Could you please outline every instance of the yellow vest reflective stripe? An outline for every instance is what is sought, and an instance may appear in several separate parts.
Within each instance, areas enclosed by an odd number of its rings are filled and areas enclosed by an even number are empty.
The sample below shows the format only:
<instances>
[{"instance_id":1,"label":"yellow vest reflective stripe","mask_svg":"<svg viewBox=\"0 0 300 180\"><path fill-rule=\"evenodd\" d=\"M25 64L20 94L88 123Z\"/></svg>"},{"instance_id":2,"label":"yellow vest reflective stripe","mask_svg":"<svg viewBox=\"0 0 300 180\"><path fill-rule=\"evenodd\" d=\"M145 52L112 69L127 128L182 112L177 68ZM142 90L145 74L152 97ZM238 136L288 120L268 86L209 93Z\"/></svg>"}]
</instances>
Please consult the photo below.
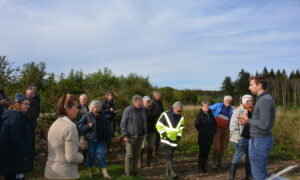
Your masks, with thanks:
<instances>
[{"instance_id":1,"label":"yellow vest reflective stripe","mask_svg":"<svg viewBox=\"0 0 300 180\"><path fill-rule=\"evenodd\" d=\"M164 115L169 126L170 130L177 131L184 129L182 128L184 127L180 127L181 123L184 119L183 115L178 123L176 128L173 127L169 118L166 112L164 112L163 115Z\"/></svg>"},{"instance_id":2,"label":"yellow vest reflective stripe","mask_svg":"<svg viewBox=\"0 0 300 180\"><path fill-rule=\"evenodd\" d=\"M176 143L171 143L171 142L167 140L161 139L161 142L164 143L173 147L177 147L178 144Z\"/></svg>"},{"instance_id":3,"label":"yellow vest reflective stripe","mask_svg":"<svg viewBox=\"0 0 300 180\"><path fill-rule=\"evenodd\" d=\"M162 115L164 116L166 120L169 127L163 125L164 128L168 138L173 141L175 141L177 138L177 136L182 136L182 134L183 133L179 132L183 130L183 127L180 127L182 123L183 120L184 122L184 118L182 117L178 123L176 128L173 127L171 122L166 112L165 111ZM167 141L166 139L165 141Z\"/></svg>"}]
</instances>

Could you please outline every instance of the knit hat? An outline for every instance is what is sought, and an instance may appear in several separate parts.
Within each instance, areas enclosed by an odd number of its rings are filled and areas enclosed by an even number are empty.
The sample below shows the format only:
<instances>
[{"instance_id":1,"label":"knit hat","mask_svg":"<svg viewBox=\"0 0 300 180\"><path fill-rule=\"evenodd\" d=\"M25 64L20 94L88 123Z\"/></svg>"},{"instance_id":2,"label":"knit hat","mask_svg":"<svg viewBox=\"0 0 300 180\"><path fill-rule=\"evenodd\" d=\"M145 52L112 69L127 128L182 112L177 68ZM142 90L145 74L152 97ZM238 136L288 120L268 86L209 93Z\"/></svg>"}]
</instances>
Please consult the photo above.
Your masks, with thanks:
<instances>
[{"instance_id":1,"label":"knit hat","mask_svg":"<svg viewBox=\"0 0 300 180\"><path fill-rule=\"evenodd\" d=\"M15 103L18 102L20 102L24 100L29 100L29 98L28 98L24 95L21 94L17 92L15 95Z\"/></svg>"}]
</instances>

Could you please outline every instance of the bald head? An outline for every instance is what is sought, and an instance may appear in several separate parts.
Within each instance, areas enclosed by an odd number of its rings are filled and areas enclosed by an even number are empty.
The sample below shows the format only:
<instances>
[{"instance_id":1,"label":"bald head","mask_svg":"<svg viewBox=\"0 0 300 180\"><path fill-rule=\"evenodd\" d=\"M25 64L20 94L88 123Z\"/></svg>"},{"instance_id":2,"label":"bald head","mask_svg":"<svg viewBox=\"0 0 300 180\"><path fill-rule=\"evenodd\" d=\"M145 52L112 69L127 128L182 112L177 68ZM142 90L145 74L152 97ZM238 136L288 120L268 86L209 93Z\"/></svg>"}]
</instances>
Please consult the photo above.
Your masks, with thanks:
<instances>
[{"instance_id":1,"label":"bald head","mask_svg":"<svg viewBox=\"0 0 300 180\"><path fill-rule=\"evenodd\" d=\"M80 104L83 105L87 105L88 98L86 94L81 94L79 98Z\"/></svg>"}]
</instances>

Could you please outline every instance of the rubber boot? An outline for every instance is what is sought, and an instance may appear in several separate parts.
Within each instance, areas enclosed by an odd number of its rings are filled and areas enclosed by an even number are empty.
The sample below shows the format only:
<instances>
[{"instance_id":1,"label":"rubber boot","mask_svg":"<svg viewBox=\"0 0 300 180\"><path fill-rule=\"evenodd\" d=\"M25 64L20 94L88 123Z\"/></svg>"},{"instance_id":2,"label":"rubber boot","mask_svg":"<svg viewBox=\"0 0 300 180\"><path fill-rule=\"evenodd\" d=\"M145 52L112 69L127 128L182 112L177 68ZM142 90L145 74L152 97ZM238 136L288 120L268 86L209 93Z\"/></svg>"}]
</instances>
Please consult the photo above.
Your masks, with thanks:
<instances>
[{"instance_id":1,"label":"rubber boot","mask_svg":"<svg viewBox=\"0 0 300 180\"><path fill-rule=\"evenodd\" d=\"M93 178L93 168L89 167L88 168L88 178L91 179Z\"/></svg>"},{"instance_id":2,"label":"rubber boot","mask_svg":"<svg viewBox=\"0 0 300 180\"><path fill-rule=\"evenodd\" d=\"M159 146L154 146L153 156L158 156L159 154Z\"/></svg>"},{"instance_id":3,"label":"rubber boot","mask_svg":"<svg viewBox=\"0 0 300 180\"><path fill-rule=\"evenodd\" d=\"M166 166L165 175L167 179L171 178L170 175L170 170L169 163L166 162Z\"/></svg>"},{"instance_id":4,"label":"rubber boot","mask_svg":"<svg viewBox=\"0 0 300 180\"><path fill-rule=\"evenodd\" d=\"M147 166L150 167L152 159L153 151L152 147L151 149L148 149L147 154Z\"/></svg>"},{"instance_id":5,"label":"rubber boot","mask_svg":"<svg viewBox=\"0 0 300 180\"><path fill-rule=\"evenodd\" d=\"M202 172L204 173L208 173L207 166L208 157L204 158L202 160Z\"/></svg>"},{"instance_id":6,"label":"rubber boot","mask_svg":"<svg viewBox=\"0 0 300 180\"><path fill-rule=\"evenodd\" d=\"M226 168L226 167L223 163L224 152L220 152L218 158L218 168Z\"/></svg>"},{"instance_id":7,"label":"rubber boot","mask_svg":"<svg viewBox=\"0 0 300 180\"><path fill-rule=\"evenodd\" d=\"M112 179L112 178L108 173L107 168L102 168L102 174L105 179Z\"/></svg>"},{"instance_id":8,"label":"rubber boot","mask_svg":"<svg viewBox=\"0 0 300 180\"><path fill-rule=\"evenodd\" d=\"M170 174L169 174L171 178L176 179L174 178L178 178L178 174L175 172L173 164L173 161L167 161L167 163L169 167Z\"/></svg>"},{"instance_id":9,"label":"rubber boot","mask_svg":"<svg viewBox=\"0 0 300 180\"><path fill-rule=\"evenodd\" d=\"M229 178L230 180L234 180L235 178L237 166L237 164L233 163L231 163L230 168L230 173Z\"/></svg>"},{"instance_id":10,"label":"rubber boot","mask_svg":"<svg viewBox=\"0 0 300 180\"><path fill-rule=\"evenodd\" d=\"M201 159L200 152L198 155L198 173L202 173L202 169L203 165L202 162L203 164L203 160Z\"/></svg>"},{"instance_id":11,"label":"rubber boot","mask_svg":"<svg viewBox=\"0 0 300 180\"><path fill-rule=\"evenodd\" d=\"M138 168L142 168L143 161L144 149L141 149L140 153L140 157L138 161Z\"/></svg>"},{"instance_id":12,"label":"rubber boot","mask_svg":"<svg viewBox=\"0 0 300 180\"><path fill-rule=\"evenodd\" d=\"M250 163L246 163L245 166L245 173L246 175L245 179L248 180L253 180L253 178L251 168L251 164Z\"/></svg>"},{"instance_id":13,"label":"rubber boot","mask_svg":"<svg viewBox=\"0 0 300 180\"><path fill-rule=\"evenodd\" d=\"M212 169L216 169L214 170L218 169L218 159L219 153L218 152L214 152L213 155L213 162Z\"/></svg>"}]
</instances>

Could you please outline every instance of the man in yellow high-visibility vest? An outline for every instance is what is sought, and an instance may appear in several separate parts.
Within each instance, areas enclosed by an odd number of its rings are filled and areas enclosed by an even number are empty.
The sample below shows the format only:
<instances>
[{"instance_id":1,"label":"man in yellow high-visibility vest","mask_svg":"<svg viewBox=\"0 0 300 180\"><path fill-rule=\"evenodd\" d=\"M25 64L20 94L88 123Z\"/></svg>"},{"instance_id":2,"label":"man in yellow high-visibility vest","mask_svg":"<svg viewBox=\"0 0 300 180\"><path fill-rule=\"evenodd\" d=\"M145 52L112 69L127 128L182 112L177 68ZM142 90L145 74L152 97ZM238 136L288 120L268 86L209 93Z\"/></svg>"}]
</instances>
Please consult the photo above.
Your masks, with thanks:
<instances>
[{"instance_id":1,"label":"man in yellow high-visibility vest","mask_svg":"<svg viewBox=\"0 0 300 180\"><path fill-rule=\"evenodd\" d=\"M161 146L165 149L166 153L166 174L167 178L177 178L178 176L176 172L174 171L173 160L174 151L178 144L178 141L181 139L183 131L184 125L184 119L182 115L181 115L183 108L183 104L180 102L176 102L172 105L172 109L171 111L162 113L157 123L156 124L156 128L159 133L161 137Z\"/></svg>"}]
</instances>

